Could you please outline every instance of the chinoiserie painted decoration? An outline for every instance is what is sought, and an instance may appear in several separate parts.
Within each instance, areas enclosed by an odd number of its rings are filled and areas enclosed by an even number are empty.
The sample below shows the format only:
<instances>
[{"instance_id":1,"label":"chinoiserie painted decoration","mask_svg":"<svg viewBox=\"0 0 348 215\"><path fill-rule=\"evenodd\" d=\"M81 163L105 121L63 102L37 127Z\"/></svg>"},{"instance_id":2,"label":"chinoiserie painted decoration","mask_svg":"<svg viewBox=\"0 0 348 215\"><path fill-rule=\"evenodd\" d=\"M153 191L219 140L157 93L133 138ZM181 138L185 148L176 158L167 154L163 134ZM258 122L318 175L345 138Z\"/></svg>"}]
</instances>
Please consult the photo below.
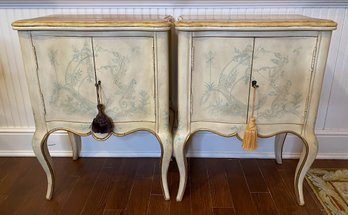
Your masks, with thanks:
<instances>
[{"instance_id":1,"label":"chinoiserie painted decoration","mask_svg":"<svg viewBox=\"0 0 348 215\"><path fill-rule=\"evenodd\" d=\"M165 199L170 199L167 180L167 172L172 152L172 139L169 116L169 36L172 25L171 17L148 15L54 15L45 17L17 21L12 24L13 28L18 30L34 116L36 129L33 139L33 148L36 155L46 173L48 181L48 186L46 198L51 199L54 187L54 174L52 161L47 149L47 139L49 134L57 130L67 130L72 143L74 155L74 159L78 159L81 140L79 136L92 135L99 140L104 140L113 134L120 136L142 130L148 131L156 136L161 145L162 153L161 163L162 179L162 185Z\"/></svg>"},{"instance_id":2,"label":"chinoiserie painted decoration","mask_svg":"<svg viewBox=\"0 0 348 215\"><path fill-rule=\"evenodd\" d=\"M295 15L248 15L216 16L199 16L181 17L175 24L178 35L178 128L174 136L174 150L180 173L180 184L176 200L181 201L184 195L187 177L187 171L185 153L185 146L191 135L198 131L209 131L224 136L237 136L244 140L243 149L256 149L256 134L260 137L276 136L275 147L276 158L278 163L282 162L281 154L284 141L287 133L292 133L300 137L303 141L303 152L296 170L294 182L297 199L300 205L304 205L303 190L303 180L305 175L315 158L318 150L318 145L314 129L322 82L332 30L336 29L336 23L329 20L324 20ZM258 87L253 87L252 82L257 83Z\"/></svg>"}]
</instances>

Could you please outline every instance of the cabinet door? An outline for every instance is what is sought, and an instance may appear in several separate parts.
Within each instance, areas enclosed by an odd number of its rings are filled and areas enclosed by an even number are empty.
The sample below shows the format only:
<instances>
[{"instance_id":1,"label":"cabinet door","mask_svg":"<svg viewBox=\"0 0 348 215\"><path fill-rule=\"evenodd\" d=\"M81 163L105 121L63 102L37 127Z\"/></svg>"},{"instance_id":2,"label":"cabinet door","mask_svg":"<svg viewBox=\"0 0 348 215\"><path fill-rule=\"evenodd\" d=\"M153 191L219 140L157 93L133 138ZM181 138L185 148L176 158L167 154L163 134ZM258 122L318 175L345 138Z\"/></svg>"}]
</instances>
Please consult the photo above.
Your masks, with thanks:
<instances>
[{"instance_id":1,"label":"cabinet door","mask_svg":"<svg viewBox=\"0 0 348 215\"><path fill-rule=\"evenodd\" d=\"M285 123L302 124L304 121L306 105L308 96L312 71L312 65L317 39L316 37L282 37L278 38L255 38L254 58L252 72L252 79L258 82L256 109L255 113L257 118L257 122L266 124L271 123Z\"/></svg>"},{"instance_id":2,"label":"cabinet door","mask_svg":"<svg viewBox=\"0 0 348 215\"><path fill-rule=\"evenodd\" d=\"M154 93L155 77L154 64L153 41L153 37L95 37L93 40L95 56L95 62L98 80L101 81L102 100L106 108L105 113L116 122L145 121L155 122L155 106Z\"/></svg>"},{"instance_id":3,"label":"cabinet door","mask_svg":"<svg viewBox=\"0 0 348 215\"><path fill-rule=\"evenodd\" d=\"M249 87L251 68L252 54L253 38L246 38L198 37L193 39L193 46L192 93L191 97L192 111L191 121L223 122L230 123L245 123L247 116L247 110Z\"/></svg>"},{"instance_id":4,"label":"cabinet door","mask_svg":"<svg viewBox=\"0 0 348 215\"><path fill-rule=\"evenodd\" d=\"M45 106L46 116L46 121L52 121L57 120L61 121L84 122L91 122L96 114L96 101L95 80L93 64L93 56L91 42L91 38L65 37L43 36L33 36L33 44L37 59L37 71L41 90Z\"/></svg>"}]
</instances>

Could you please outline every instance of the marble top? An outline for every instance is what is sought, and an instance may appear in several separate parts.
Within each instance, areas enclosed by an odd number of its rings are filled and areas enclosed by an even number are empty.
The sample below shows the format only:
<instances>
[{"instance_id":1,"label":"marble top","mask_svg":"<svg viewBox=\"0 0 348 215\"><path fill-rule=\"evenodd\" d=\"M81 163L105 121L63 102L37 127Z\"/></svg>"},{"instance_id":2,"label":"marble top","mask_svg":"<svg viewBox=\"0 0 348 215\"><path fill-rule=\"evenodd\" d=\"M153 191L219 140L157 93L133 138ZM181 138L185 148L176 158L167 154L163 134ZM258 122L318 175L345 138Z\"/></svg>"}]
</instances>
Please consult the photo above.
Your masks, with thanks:
<instances>
[{"instance_id":1,"label":"marble top","mask_svg":"<svg viewBox=\"0 0 348 215\"><path fill-rule=\"evenodd\" d=\"M24 29L28 30L32 29L47 28L51 27L54 28L61 27L59 28L71 27L69 28L77 27L75 28L88 27L168 27L172 25L172 16L150 15L116 15L88 14L74 15L70 14L68 15L53 15L35 18L29 19L19 20L12 23L12 27L15 29Z\"/></svg>"},{"instance_id":2,"label":"marble top","mask_svg":"<svg viewBox=\"0 0 348 215\"><path fill-rule=\"evenodd\" d=\"M175 24L178 27L295 27L299 26L308 27L329 27L336 28L337 25L334 21L322 19L318 19L300 15L253 15L243 14L241 15L214 15L192 16L181 16Z\"/></svg>"}]
</instances>

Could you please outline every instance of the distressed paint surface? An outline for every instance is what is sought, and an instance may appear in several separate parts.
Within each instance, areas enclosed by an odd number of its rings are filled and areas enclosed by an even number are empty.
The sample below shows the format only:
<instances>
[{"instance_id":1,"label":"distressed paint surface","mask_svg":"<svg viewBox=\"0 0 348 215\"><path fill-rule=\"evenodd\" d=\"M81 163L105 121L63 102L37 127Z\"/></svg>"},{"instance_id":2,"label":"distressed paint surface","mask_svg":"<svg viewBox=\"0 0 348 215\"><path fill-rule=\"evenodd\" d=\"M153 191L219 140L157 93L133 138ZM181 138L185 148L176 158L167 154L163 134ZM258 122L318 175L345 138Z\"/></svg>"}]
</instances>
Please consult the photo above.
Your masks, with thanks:
<instances>
[{"instance_id":1,"label":"distressed paint surface","mask_svg":"<svg viewBox=\"0 0 348 215\"><path fill-rule=\"evenodd\" d=\"M95 37L94 42L95 57L97 76L102 83L102 98L106 108L106 113L115 121L155 121L154 79L154 69L153 38L149 37Z\"/></svg>"},{"instance_id":2,"label":"distressed paint surface","mask_svg":"<svg viewBox=\"0 0 348 215\"><path fill-rule=\"evenodd\" d=\"M33 44L37 53L38 65L38 72L46 110L46 117L47 121L56 120L85 122L92 121L96 114L96 104L95 77L102 82L101 87L101 95L102 101L105 105L107 115L111 117L115 122L126 121L155 121L154 78L153 53L153 38L125 37L103 38L93 38L94 46L92 51L92 38L60 37L53 37L37 36L33 38ZM94 70L93 53L95 57L95 67L97 72L96 77Z\"/></svg>"},{"instance_id":3,"label":"distressed paint surface","mask_svg":"<svg viewBox=\"0 0 348 215\"><path fill-rule=\"evenodd\" d=\"M253 38L203 38L194 38L193 49L192 94L192 121L203 121L237 123L245 123L247 119L248 103L249 97L249 111L251 111L251 98L249 91L250 76L258 82L257 96L255 109L258 123L287 123L302 124L305 116L305 111L312 69L312 59L315 51L316 43L316 37L291 37L269 38L255 38L255 46L253 46ZM253 65L251 70L251 60Z\"/></svg>"},{"instance_id":4,"label":"distressed paint surface","mask_svg":"<svg viewBox=\"0 0 348 215\"><path fill-rule=\"evenodd\" d=\"M200 38L194 38L193 42L194 50L193 55L194 67L192 73L192 103L193 107L192 114L192 121L205 121L222 122L245 123L247 115L248 91L248 87L250 80L251 63L252 59L253 38L223 38L204 37Z\"/></svg>"},{"instance_id":5,"label":"distressed paint surface","mask_svg":"<svg viewBox=\"0 0 348 215\"><path fill-rule=\"evenodd\" d=\"M312 61L317 41L315 37L281 37L277 38L255 38L254 56L252 72L252 80L257 80L259 87L257 90L256 107L255 113L258 123L291 123L300 124L304 123L306 105L310 83L312 68ZM252 99L250 96L250 104Z\"/></svg>"},{"instance_id":6,"label":"distressed paint surface","mask_svg":"<svg viewBox=\"0 0 348 215\"><path fill-rule=\"evenodd\" d=\"M92 121L96 114L96 102L95 81L93 63L93 54L90 38L62 37L34 36L33 43L37 57L38 71L37 71L46 112L46 120L50 121L55 120L87 122Z\"/></svg>"}]
</instances>

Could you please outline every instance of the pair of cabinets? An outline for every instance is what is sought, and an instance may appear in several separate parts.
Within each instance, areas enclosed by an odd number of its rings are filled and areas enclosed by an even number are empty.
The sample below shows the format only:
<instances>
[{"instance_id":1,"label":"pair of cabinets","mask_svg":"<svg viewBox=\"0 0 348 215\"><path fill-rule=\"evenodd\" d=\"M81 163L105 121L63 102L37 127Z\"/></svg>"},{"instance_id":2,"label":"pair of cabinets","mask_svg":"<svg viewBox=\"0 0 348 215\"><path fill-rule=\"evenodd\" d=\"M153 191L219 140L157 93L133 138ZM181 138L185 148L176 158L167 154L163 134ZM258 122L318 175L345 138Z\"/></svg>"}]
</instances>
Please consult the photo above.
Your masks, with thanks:
<instances>
[{"instance_id":1,"label":"pair of cabinets","mask_svg":"<svg viewBox=\"0 0 348 215\"><path fill-rule=\"evenodd\" d=\"M170 32L174 25L170 17L150 16L83 16L52 16L14 22L13 26L19 33L36 126L36 131L33 140L33 149L46 173L48 181L47 199L52 197L54 177L51 159L47 149L47 136L58 129L68 131L74 150L74 158L78 159L78 151L80 144L79 135L92 135L98 139L106 139L112 134L121 136L140 130L146 130L155 135L160 142L162 151L161 166L162 183L165 199L169 199L167 172L173 148L180 174L180 182L177 200L181 201L185 189L187 174L185 147L190 136L197 131L206 130L225 136L242 136L252 108L251 82L255 80L259 86L255 106L255 112L260 137L276 135L276 160L281 163L281 150L287 132L292 132L304 140L304 148L295 177L295 190L300 204L304 204L302 188L303 178L315 158L317 151L317 143L314 133L314 125L331 32L337 26L333 21L319 20L301 16L226 17L183 18L175 23L178 39L178 83L173 98L178 114L178 127L173 137L169 121L169 108ZM97 99L98 95L105 106L105 112L114 125L112 133L104 134L91 132L91 123L97 113ZM101 87L97 94L95 85L99 80Z\"/></svg>"}]
</instances>

